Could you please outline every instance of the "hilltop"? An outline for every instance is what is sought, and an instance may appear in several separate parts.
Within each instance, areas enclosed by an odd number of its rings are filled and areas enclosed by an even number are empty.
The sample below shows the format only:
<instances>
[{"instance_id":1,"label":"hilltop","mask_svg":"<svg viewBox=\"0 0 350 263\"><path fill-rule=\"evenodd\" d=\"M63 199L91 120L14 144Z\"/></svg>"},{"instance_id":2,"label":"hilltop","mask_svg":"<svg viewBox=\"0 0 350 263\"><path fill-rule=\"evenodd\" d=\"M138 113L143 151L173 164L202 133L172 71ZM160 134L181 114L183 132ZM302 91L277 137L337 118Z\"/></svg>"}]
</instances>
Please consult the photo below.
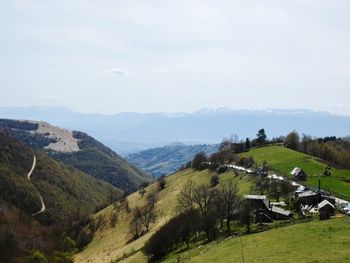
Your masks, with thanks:
<instances>
[{"instance_id":1,"label":"hilltop","mask_svg":"<svg viewBox=\"0 0 350 263\"><path fill-rule=\"evenodd\" d=\"M290 172L296 167L302 168L308 176L305 184L313 188L317 188L319 178L321 181L321 188L327 190L334 192L341 195L350 196L350 170L340 169L333 167L331 170L331 176L323 176L325 169L328 165L321 159L281 146L268 146L252 149L248 152L240 154L242 156L246 156L253 157L259 166L264 161L266 161L270 169L286 177L291 177Z\"/></svg>"},{"instance_id":2,"label":"hilltop","mask_svg":"<svg viewBox=\"0 0 350 263\"><path fill-rule=\"evenodd\" d=\"M218 149L218 144L212 145L203 144L201 145L188 145L180 143L176 143L162 147L158 147L150 149L145 150L140 152L128 155L125 159L137 167L145 171L153 176L153 177L157 178L163 175L167 175L176 171L182 166L188 162L191 161L195 154L200 152L204 152L209 155L217 151Z\"/></svg>"},{"instance_id":3,"label":"hilltop","mask_svg":"<svg viewBox=\"0 0 350 263\"><path fill-rule=\"evenodd\" d=\"M107 182L125 191L129 192L135 190L138 186L144 182L150 181L150 177L142 171L135 167L129 164L125 160L110 149L85 133L77 131L71 131L57 127L45 122L25 121L0 119L0 129L2 129L31 147L46 153L55 159L60 161L94 177Z\"/></svg>"}]
</instances>

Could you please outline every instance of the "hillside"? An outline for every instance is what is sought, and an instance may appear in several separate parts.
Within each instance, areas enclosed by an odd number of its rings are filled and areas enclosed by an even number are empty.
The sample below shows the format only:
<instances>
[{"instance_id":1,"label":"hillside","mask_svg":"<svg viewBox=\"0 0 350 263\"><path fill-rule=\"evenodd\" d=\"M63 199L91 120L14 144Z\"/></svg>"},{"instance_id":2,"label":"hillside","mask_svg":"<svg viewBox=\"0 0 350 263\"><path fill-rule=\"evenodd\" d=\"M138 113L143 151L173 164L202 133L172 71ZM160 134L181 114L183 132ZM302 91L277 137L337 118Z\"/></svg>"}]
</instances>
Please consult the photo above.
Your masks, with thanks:
<instances>
[{"instance_id":1,"label":"hillside","mask_svg":"<svg viewBox=\"0 0 350 263\"><path fill-rule=\"evenodd\" d=\"M71 131L50 125L44 122L7 120L3 119L0 122L0 128L4 129L13 136L35 149L43 151L52 157L83 172L91 175L96 178L107 182L125 191L133 191L142 183L150 180L149 176L140 170L130 165L121 157L98 141L84 133L76 131Z\"/></svg>"},{"instance_id":2,"label":"hillside","mask_svg":"<svg viewBox=\"0 0 350 263\"><path fill-rule=\"evenodd\" d=\"M264 262L279 262L289 253L302 262L308 262L317 254L317 262L328 262L338 260L345 263L350 254L343 252L350 240L348 232L342 232L342 228L350 223L348 217L324 222L316 220L312 222L299 224L249 235L243 235L240 239L230 239L218 242L192 244L189 251L180 249L174 251L163 260L167 262L176 262L180 259L186 262L215 262L218 258L227 260L236 259L239 263L241 254L239 240L243 240L243 249L246 254L246 262L259 262L259 255L263 255ZM162 225L177 214L176 198L181 188L191 179L198 182L208 182L214 173L204 170L200 172L188 169L166 177L166 188L159 192L158 201L155 206L157 217L149 232L134 241L130 241L131 236L128 231L130 222L130 214L121 209L118 205L108 207L95 215L95 220L100 225L94 238L87 248L75 257L76 262L148 262L141 250L145 243ZM311 186L317 186L317 175L322 174L326 165L316 158L289 149L281 146L269 146L254 149L241 155L248 156L253 156L257 162L267 161L272 170L286 176L296 166L303 168L308 173L309 177L306 183ZM347 194L350 188L343 180L350 177L350 171L333 169L331 178L321 176L322 187L328 187L340 194ZM233 175L232 170L219 175L220 181L219 186L229 178L234 178L239 184L241 193L252 193L254 182L251 176L242 174L237 177ZM140 193L133 193L127 198L130 209L141 206L146 203L147 193L157 192L157 182L146 188L146 195L142 197ZM332 241L335 253L329 253L324 258L322 254L322 248L326 249L329 244L330 236ZM116 225L111 227L111 221L118 212L118 219ZM310 244L314 240L314 245L304 246L304 242ZM238 224L235 229L243 231ZM335 242L336 238L342 241ZM302 260L305 257L308 261Z\"/></svg>"},{"instance_id":3,"label":"hillside","mask_svg":"<svg viewBox=\"0 0 350 263\"><path fill-rule=\"evenodd\" d=\"M318 187L318 179L321 179L321 188L333 191L333 192L350 197L350 170L345 170L333 168L331 170L332 176L324 176L323 173L327 165L319 159L287 148L282 146L268 146L259 148L253 149L248 152L241 154L241 156L248 156L253 157L256 162L260 165L263 161L267 162L270 169L284 176L289 177L291 172L294 167L302 168L308 176L305 184L314 187Z\"/></svg>"},{"instance_id":4,"label":"hillside","mask_svg":"<svg viewBox=\"0 0 350 263\"><path fill-rule=\"evenodd\" d=\"M67 167L49 157L43 153L35 151L20 142L1 133L0 134L0 198L29 215L33 214L41 209L40 195L44 200L46 208L45 213L39 214L36 218L47 225L56 222L64 223L64 220L69 219L78 213L87 215L96 209L104 206L109 203L111 199L118 199L121 195L121 191L102 181L98 180L71 167ZM33 162L33 156L36 156L36 164L29 182L27 175L31 169Z\"/></svg>"},{"instance_id":5,"label":"hillside","mask_svg":"<svg viewBox=\"0 0 350 263\"><path fill-rule=\"evenodd\" d=\"M96 179L72 167L68 167L40 152L32 149L21 142L0 132L0 246L1 262L27 262L26 258L32 253L33 249L38 249L48 257L54 257L54 251L60 249L59 243L64 233L69 233L76 241L78 246L82 247L89 241L91 234L80 230L91 214L123 196L122 191L105 182Z\"/></svg>"},{"instance_id":6,"label":"hillside","mask_svg":"<svg viewBox=\"0 0 350 263\"><path fill-rule=\"evenodd\" d=\"M152 175L155 178L172 173L176 171L183 165L189 161L191 161L193 157L196 153L203 152L210 154L217 151L219 145L209 145L205 144L201 145L187 145L178 143L162 147L153 148L136 153L128 155L126 158L130 163Z\"/></svg>"},{"instance_id":7,"label":"hillside","mask_svg":"<svg viewBox=\"0 0 350 263\"><path fill-rule=\"evenodd\" d=\"M116 206L112 205L99 212L95 216L96 222L105 222L95 235L93 241L89 244L85 250L75 256L75 262L92 262L96 263L103 262L109 263L113 260L125 256L124 262L145 262L147 261L143 254L140 250L144 244L156 230L172 217L177 214L177 195L184 185L190 180L200 183L208 183L211 177L214 173L207 170L197 172L190 169L188 169L166 177L166 188L158 193L158 201L155 206L157 216L155 222L151 227L150 231L135 241L129 242L130 238L128 231L130 220L130 214L124 211L117 210ZM249 177L244 176L234 177L232 171L220 175L220 183L224 182L231 178L237 181L239 185L241 194L250 192L251 182ZM146 201L147 193L157 191L157 182L146 188L146 193L143 198L138 192L133 193L127 198L130 209L143 205ZM118 219L114 228L108 223L116 212L118 213Z\"/></svg>"},{"instance_id":8,"label":"hillside","mask_svg":"<svg viewBox=\"0 0 350 263\"><path fill-rule=\"evenodd\" d=\"M259 262L277 263L284 262L316 262L320 263L333 262L345 263L350 261L350 250L347 248L350 241L350 220L348 216L324 221L315 221L284 227L250 235L243 236L239 238L233 238L220 242L212 242L182 253L174 253L167 258L164 262L180 262L197 263L204 262L208 263L215 262L244 262L248 263Z\"/></svg>"}]
</instances>

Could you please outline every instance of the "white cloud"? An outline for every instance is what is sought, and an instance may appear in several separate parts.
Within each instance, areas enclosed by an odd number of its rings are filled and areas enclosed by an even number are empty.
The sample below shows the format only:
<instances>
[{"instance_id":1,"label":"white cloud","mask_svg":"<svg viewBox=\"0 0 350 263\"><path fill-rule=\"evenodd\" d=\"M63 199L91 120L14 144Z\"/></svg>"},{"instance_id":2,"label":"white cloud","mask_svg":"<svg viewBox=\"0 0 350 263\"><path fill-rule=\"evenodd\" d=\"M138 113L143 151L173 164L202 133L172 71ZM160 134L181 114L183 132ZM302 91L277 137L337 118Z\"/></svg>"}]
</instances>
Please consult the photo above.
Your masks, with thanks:
<instances>
[{"instance_id":1,"label":"white cloud","mask_svg":"<svg viewBox=\"0 0 350 263\"><path fill-rule=\"evenodd\" d=\"M117 75L126 76L130 75L128 74L130 73L126 70L121 68L116 68L118 69L112 69L111 72Z\"/></svg>"},{"instance_id":2,"label":"white cloud","mask_svg":"<svg viewBox=\"0 0 350 263\"><path fill-rule=\"evenodd\" d=\"M121 68L114 68L112 69L104 70L100 71L100 73L105 74L114 74L120 76L129 76L129 72L125 69Z\"/></svg>"}]
</instances>

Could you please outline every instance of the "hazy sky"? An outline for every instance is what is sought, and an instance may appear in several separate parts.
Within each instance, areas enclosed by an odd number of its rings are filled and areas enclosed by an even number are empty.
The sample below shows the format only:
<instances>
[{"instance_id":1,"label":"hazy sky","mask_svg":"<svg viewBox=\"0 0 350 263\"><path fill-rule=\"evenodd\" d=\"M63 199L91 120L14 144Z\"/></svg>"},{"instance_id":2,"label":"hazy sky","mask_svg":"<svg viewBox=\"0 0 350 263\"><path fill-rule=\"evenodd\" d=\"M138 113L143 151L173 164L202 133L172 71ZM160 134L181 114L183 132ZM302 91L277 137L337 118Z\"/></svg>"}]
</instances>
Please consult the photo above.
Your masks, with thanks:
<instances>
[{"instance_id":1,"label":"hazy sky","mask_svg":"<svg viewBox=\"0 0 350 263\"><path fill-rule=\"evenodd\" d=\"M258 1L184 0L169 1L138 0L111 1L97 0L26 0L2 0L0 11L0 106L19 106L40 105L63 106L84 112L114 113L124 111L148 112L153 111L194 111L201 108L226 107L249 109L270 108L310 108L350 115L350 1L294 0Z\"/></svg>"}]
</instances>

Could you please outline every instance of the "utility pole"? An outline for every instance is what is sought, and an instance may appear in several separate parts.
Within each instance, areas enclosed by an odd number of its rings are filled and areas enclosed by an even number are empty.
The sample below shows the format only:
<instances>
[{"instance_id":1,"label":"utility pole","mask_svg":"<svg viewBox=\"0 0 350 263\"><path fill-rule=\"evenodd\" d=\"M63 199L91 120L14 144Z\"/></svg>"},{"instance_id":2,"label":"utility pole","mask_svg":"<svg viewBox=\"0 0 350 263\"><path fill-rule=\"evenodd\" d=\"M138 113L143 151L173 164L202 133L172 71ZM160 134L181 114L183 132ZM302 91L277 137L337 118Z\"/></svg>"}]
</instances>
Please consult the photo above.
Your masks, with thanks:
<instances>
[{"instance_id":1,"label":"utility pole","mask_svg":"<svg viewBox=\"0 0 350 263\"><path fill-rule=\"evenodd\" d=\"M242 263L246 262L244 260L243 248L242 244L242 240L240 237L240 243L241 251L241 255Z\"/></svg>"}]
</instances>

